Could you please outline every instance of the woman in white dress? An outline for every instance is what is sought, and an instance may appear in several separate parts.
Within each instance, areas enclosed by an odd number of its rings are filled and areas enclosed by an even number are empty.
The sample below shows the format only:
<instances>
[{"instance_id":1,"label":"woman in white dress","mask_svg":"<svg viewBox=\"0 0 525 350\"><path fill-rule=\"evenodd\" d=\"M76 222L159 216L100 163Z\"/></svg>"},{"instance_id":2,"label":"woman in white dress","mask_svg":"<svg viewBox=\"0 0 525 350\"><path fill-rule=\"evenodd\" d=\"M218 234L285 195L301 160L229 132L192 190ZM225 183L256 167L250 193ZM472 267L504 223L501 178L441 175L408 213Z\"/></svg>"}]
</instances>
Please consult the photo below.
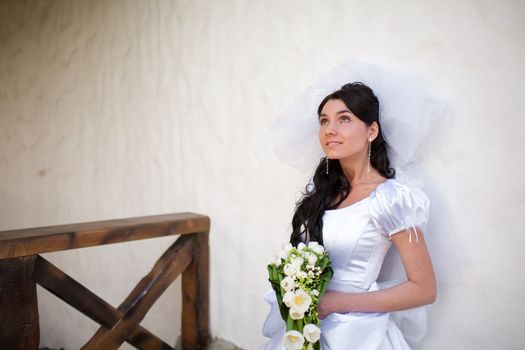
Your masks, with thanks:
<instances>
[{"instance_id":1,"label":"woman in white dress","mask_svg":"<svg viewBox=\"0 0 525 350\"><path fill-rule=\"evenodd\" d=\"M436 282L423 231L429 216L429 200L425 193L416 187L397 178L395 170L391 166L379 119L379 101L370 88L362 83L351 83L325 97L318 107L318 135L320 144L325 155L316 168L312 183L308 185L304 194L297 204L292 223L291 243L316 241L324 245L331 259L334 275L327 292L321 299L318 310L321 321L321 349L326 350L338 350L411 349L393 315L400 310L406 310L433 303L436 297ZM406 276L405 281L389 287L378 284L377 280L386 255L392 243L399 253ZM270 290L265 297L272 307L264 326L263 333L272 339L265 346L266 350L281 349L285 326L279 314L274 295Z\"/></svg>"}]
</instances>

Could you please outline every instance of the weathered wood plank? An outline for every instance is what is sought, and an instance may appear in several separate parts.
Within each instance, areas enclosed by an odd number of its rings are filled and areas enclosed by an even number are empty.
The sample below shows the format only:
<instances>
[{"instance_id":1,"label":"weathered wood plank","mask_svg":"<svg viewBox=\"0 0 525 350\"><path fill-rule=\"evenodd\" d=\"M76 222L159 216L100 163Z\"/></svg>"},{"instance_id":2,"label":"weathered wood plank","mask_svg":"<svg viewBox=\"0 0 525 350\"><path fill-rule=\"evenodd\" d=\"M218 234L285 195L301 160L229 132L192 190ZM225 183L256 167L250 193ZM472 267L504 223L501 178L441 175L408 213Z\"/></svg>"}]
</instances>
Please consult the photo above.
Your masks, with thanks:
<instances>
[{"instance_id":1,"label":"weathered wood plank","mask_svg":"<svg viewBox=\"0 0 525 350\"><path fill-rule=\"evenodd\" d=\"M123 317L123 313L117 310L96 295L42 257L38 255L35 268L35 278L37 283L53 294L96 322L105 327L110 328L114 326L119 319ZM140 349L163 350L174 349L172 347L139 325L137 328L128 335L126 341Z\"/></svg>"},{"instance_id":2,"label":"weathered wood plank","mask_svg":"<svg viewBox=\"0 0 525 350\"><path fill-rule=\"evenodd\" d=\"M193 258L193 247L195 234L182 236L167 250L155 264L151 271L143 278L126 299L119 308L124 314L122 318L110 329L104 328L100 328L96 333L82 348L83 350L106 349L117 349L124 341L128 333L135 329L152 305L165 290L188 266Z\"/></svg>"},{"instance_id":3,"label":"weathered wood plank","mask_svg":"<svg viewBox=\"0 0 525 350\"><path fill-rule=\"evenodd\" d=\"M183 350L206 349L210 343L209 316L209 237L208 232L197 233L194 244L193 261L183 273L182 278L182 294L183 295L181 345Z\"/></svg>"},{"instance_id":4,"label":"weathered wood plank","mask_svg":"<svg viewBox=\"0 0 525 350\"><path fill-rule=\"evenodd\" d=\"M177 213L160 215L130 218L73 224L4 231L0 231L0 259L10 258L71 249L137 240L171 235L188 234L209 230L210 221L208 216L191 213Z\"/></svg>"},{"instance_id":5,"label":"weathered wood plank","mask_svg":"<svg viewBox=\"0 0 525 350\"><path fill-rule=\"evenodd\" d=\"M0 260L0 348L5 349L18 349L22 350L31 349L38 349L39 341L39 322L36 289L36 285L34 279L34 274L35 256Z\"/></svg>"}]
</instances>

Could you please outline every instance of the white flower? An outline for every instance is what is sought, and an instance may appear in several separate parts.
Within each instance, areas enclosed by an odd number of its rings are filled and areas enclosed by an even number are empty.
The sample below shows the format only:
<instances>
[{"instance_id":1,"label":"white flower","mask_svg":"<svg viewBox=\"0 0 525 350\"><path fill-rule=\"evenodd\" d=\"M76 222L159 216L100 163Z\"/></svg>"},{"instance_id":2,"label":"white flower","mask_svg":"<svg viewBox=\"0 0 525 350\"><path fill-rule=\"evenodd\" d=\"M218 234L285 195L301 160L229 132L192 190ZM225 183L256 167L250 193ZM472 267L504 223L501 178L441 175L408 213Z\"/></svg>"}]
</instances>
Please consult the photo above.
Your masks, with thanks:
<instances>
[{"instance_id":1,"label":"white flower","mask_svg":"<svg viewBox=\"0 0 525 350\"><path fill-rule=\"evenodd\" d=\"M311 248L315 253L316 253L320 255L324 252L324 247L320 245L318 245Z\"/></svg>"},{"instance_id":2,"label":"white flower","mask_svg":"<svg viewBox=\"0 0 525 350\"><path fill-rule=\"evenodd\" d=\"M306 350L313 350L313 344L311 343L309 343Z\"/></svg>"},{"instance_id":3,"label":"white flower","mask_svg":"<svg viewBox=\"0 0 525 350\"><path fill-rule=\"evenodd\" d=\"M287 253L289 253L292 249L293 247L291 243L288 243L283 246L283 250Z\"/></svg>"},{"instance_id":4,"label":"white flower","mask_svg":"<svg viewBox=\"0 0 525 350\"><path fill-rule=\"evenodd\" d=\"M277 254L278 259L279 258L285 260L288 258L288 253L286 251L282 250Z\"/></svg>"},{"instance_id":5,"label":"white flower","mask_svg":"<svg viewBox=\"0 0 525 350\"><path fill-rule=\"evenodd\" d=\"M314 254L309 254L307 259L308 259L309 264L311 265L315 265L315 263L316 263L318 259L316 255Z\"/></svg>"},{"instance_id":6,"label":"white flower","mask_svg":"<svg viewBox=\"0 0 525 350\"><path fill-rule=\"evenodd\" d=\"M294 285L294 279L288 276L282 280L280 284L283 289L287 292L291 291L293 289Z\"/></svg>"},{"instance_id":7,"label":"white flower","mask_svg":"<svg viewBox=\"0 0 525 350\"><path fill-rule=\"evenodd\" d=\"M317 246L319 246L319 244L317 242L313 241L311 242L309 242L308 246L311 250L312 249Z\"/></svg>"},{"instance_id":8,"label":"white flower","mask_svg":"<svg viewBox=\"0 0 525 350\"><path fill-rule=\"evenodd\" d=\"M286 333L285 337L284 344L286 350L300 350L303 346L305 340L302 334L299 332L295 330L291 330Z\"/></svg>"},{"instance_id":9,"label":"white flower","mask_svg":"<svg viewBox=\"0 0 525 350\"><path fill-rule=\"evenodd\" d=\"M312 324L308 324L304 326L303 331L303 335L306 340L311 343L313 343L317 342L320 338L321 330L316 325Z\"/></svg>"},{"instance_id":10,"label":"white flower","mask_svg":"<svg viewBox=\"0 0 525 350\"><path fill-rule=\"evenodd\" d=\"M304 314L308 309L312 301L310 295L303 290L302 289L298 289L294 294L289 307L294 309L298 312Z\"/></svg>"},{"instance_id":11,"label":"white flower","mask_svg":"<svg viewBox=\"0 0 525 350\"><path fill-rule=\"evenodd\" d=\"M277 257L276 257L272 263L276 265L275 266L279 267L281 264L281 258Z\"/></svg>"},{"instance_id":12,"label":"white flower","mask_svg":"<svg viewBox=\"0 0 525 350\"><path fill-rule=\"evenodd\" d=\"M304 318L304 312L300 312L300 311L292 307L291 306L289 313L290 317L295 320L298 320Z\"/></svg>"},{"instance_id":13,"label":"white flower","mask_svg":"<svg viewBox=\"0 0 525 350\"><path fill-rule=\"evenodd\" d=\"M308 275L305 271L299 271L296 273L296 277L300 278L304 278L303 279L309 276Z\"/></svg>"},{"instance_id":14,"label":"white flower","mask_svg":"<svg viewBox=\"0 0 525 350\"><path fill-rule=\"evenodd\" d=\"M315 289L314 288L311 292L314 296L318 296L319 295L319 291L318 291Z\"/></svg>"},{"instance_id":15,"label":"white flower","mask_svg":"<svg viewBox=\"0 0 525 350\"><path fill-rule=\"evenodd\" d=\"M295 293L291 291L287 292L286 292L283 297L283 302L289 309L292 305L293 299L294 299Z\"/></svg>"},{"instance_id":16,"label":"white flower","mask_svg":"<svg viewBox=\"0 0 525 350\"><path fill-rule=\"evenodd\" d=\"M292 276L299 272L300 266L294 264L290 264L290 263L284 266L283 270L286 276Z\"/></svg>"},{"instance_id":17,"label":"white flower","mask_svg":"<svg viewBox=\"0 0 525 350\"><path fill-rule=\"evenodd\" d=\"M307 246L302 242L300 242L297 247L298 250L302 250Z\"/></svg>"},{"instance_id":18,"label":"white flower","mask_svg":"<svg viewBox=\"0 0 525 350\"><path fill-rule=\"evenodd\" d=\"M304 263L304 259L301 257L296 257L291 260L291 263L298 266L299 267Z\"/></svg>"}]
</instances>

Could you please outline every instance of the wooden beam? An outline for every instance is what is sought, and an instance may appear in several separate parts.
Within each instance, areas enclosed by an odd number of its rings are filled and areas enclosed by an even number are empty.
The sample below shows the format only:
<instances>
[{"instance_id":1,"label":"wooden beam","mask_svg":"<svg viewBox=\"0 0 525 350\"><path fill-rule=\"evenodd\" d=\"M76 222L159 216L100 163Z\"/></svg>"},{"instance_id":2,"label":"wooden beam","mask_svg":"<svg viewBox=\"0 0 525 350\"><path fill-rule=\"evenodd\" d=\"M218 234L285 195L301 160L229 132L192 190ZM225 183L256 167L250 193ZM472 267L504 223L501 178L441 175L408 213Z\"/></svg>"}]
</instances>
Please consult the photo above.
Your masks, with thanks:
<instances>
[{"instance_id":1,"label":"wooden beam","mask_svg":"<svg viewBox=\"0 0 525 350\"><path fill-rule=\"evenodd\" d=\"M0 259L34 255L43 253L115 243L172 235L182 235L209 230L210 221L208 216L191 213L179 213L111 220L64 225L5 231L0 231Z\"/></svg>"},{"instance_id":2,"label":"wooden beam","mask_svg":"<svg viewBox=\"0 0 525 350\"><path fill-rule=\"evenodd\" d=\"M196 233L196 239L194 243L193 252L194 259L188 268L183 272L182 279L182 293L183 297L181 342L182 350L206 349L210 343L209 316L209 236L208 232Z\"/></svg>"},{"instance_id":3,"label":"wooden beam","mask_svg":"<svg viewBox=\"0 0 525 350\"><path fill-rule=\"evenodd\" d=\"M123 313L114 308L92 292L59 269L42 257L38 256L36 261L35 272L35 279L38 284L85 315L99 324L107 328L111 328L123 317ZM174 349L172 347L139 325L137 328L128 335L126 341L139 349L163 350Z\"/></svg>"},{"instance_id":4,"label":"wooden beam","mask_svg":"<svg viewBox=\"0 0 525 350\"><path fill-rule=\"evenodd\" d=\"M25 350L38 349L39 341L39 324L36 288L34 277L35 256L24 257L0 260L0 348L17 350L15 349Z\"/></svg>"},{"instance_id":5,"label":"wooden beam","mask_svg":"<svg viewBox=\"0 0 525 350\"><path fill-rule=\"evenodd\" d=\"M96 333L82 348L84 350L107 349L116 349L124 342L126 335L134 329L138 325L152 305L165 290L187 267L193 259L193 247L195 234L179 237L175 243L167 250L155 264L151 271L143 278L118 309L123 311L123 316L114 326L109 329L105 328L100 328Z\"/></svg>"}]
</instances>

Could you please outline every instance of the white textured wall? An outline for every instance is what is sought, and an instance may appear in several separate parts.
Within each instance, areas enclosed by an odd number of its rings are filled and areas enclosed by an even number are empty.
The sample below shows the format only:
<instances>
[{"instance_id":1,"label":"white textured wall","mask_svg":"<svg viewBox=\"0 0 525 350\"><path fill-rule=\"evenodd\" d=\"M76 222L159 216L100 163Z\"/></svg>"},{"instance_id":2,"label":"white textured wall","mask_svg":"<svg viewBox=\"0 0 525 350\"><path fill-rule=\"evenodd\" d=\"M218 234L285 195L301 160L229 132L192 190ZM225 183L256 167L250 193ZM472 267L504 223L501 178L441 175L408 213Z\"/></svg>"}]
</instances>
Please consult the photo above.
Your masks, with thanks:
<instances>
[{"instance_id":1,"label":"white textured wall","mask_svg":"<svg viewBox=\"0 0 525 350\"><path fill-rule=\"evenodd\" d=\"M259 332L268 308L261 297L267 288L265 264L286 238L294 204L305 178L275 159L266 135L274 119L317 77L347 57L405 66L423 72L450 104L450 110L431 143L425 159L427 191L433 200L431 230L436 240L445 229L457 239L441 243L457 254L460 283L440 294L430 321L430 331L422 349L518 349L525 317L525 280L523 266L525 192L522 177L525 156L523 116L525 11L523 2L513 1L126 1L1 1L0 5L0 230L192 210L212 216L211 249L211 310L213 334L254 350L264 341ZM49 254L45 256L113 304L118 304L173 239L162 239ZM77 348L97 329L95 325L40 289L41 346ZM179 284L174 285L153 309L143 323L171 343L179 333Z\"/></svg>"}]
</instances>

